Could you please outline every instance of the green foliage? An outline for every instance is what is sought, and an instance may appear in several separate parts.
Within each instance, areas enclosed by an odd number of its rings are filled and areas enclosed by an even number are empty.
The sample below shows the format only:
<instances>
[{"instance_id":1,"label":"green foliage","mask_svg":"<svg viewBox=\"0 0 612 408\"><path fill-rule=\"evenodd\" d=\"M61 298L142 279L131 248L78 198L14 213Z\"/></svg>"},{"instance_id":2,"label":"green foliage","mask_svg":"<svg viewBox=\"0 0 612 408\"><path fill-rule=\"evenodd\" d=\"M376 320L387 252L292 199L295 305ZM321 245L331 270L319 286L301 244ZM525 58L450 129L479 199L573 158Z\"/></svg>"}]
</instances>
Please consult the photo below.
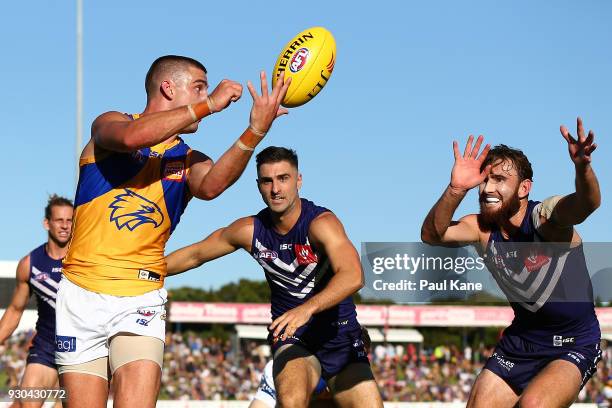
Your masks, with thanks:
<instances>
[{"instance_id":1,"label":"green foliage","mask_svg":"<svg viewBox=\"0 0 612 408\"><path fill-rule=\"evenodd\" d=\"M198 288L184 287L169 289L169 299L172 301L212 302L266 303L270 303L270 290L266 281L258 281L245 279L241 279L238 283L233 282L224 285L217 290L210 289L208 290Z\"/></svg>"}]
</instances>

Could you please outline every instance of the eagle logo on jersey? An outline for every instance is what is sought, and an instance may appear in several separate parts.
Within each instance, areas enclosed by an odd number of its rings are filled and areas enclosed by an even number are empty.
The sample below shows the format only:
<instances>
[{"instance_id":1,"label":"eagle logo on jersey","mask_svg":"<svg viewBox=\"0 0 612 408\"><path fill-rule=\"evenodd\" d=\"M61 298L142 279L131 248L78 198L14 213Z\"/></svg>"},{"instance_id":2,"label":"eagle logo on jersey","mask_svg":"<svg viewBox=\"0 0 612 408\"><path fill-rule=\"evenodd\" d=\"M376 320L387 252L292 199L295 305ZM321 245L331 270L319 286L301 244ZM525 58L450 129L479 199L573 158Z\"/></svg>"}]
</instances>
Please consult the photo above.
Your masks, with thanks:
<instances>
[{"instance_id":1,"label":"eagle logo on jersey","mask_svg":"<svg viewBox=\"0 0 612 408\"><path fill-rule=\"evenodd\" d=\"M124 189L125 193L115 196L115 200L109 206L112 211L110 217L110 221L115 223L118 231L125 227L132 231L141 225L149 223L154 225L155 228L159 227L162 223L164 219L164 215L158 205L128 189Z\"/></svg>"}]
</instances>

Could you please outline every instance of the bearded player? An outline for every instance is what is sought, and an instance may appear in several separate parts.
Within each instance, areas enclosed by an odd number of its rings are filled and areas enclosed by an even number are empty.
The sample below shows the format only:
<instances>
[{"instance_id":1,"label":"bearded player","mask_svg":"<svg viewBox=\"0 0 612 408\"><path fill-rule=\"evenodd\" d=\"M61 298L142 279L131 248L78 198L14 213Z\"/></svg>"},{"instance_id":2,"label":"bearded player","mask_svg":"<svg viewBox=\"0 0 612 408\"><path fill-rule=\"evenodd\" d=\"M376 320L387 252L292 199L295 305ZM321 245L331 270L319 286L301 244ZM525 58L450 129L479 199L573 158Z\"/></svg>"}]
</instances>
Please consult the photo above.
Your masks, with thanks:
<instances>
[{"instance_id":1,"label":"bearded player","mask_svg":"<svg viewBox=\"0 0 612 408\"><path fill-rule=\"evenodd\" d=\"M321 376L327 382L336 404L342 407L382 407L382 401L372 374L354 304L351 296L363 286L363 275L358 254L348 238L340 221L331 211L299 197L302 178L298 170L298 158L294 151L279 147L268 147L257 155L257 182L260 194L267 207L256 215L238 219L227 227L219 229L202 241L174 252L167 257L168 274L179 273L243 248L263 267L271 292L272 321L268 338L273 354L273 373L277 402L280 407L307 407Z\"/></svg>"},{"instance_id":2,"label":"bearded player","mask_svg":"<svg viewBox=\"0 0 612 408\"><path fill-rule=\"evenodd\" d=\"M423 242L435 245L454 245L474 244L511 304L515 314L512 324L506 329L493 354L476 380L468 401L468 407L563 407L571 405L580 390L595 371L601 355L599 348L600 330L592 299L592 291L580 237L573 226L581 223L599 207L601 199L599 185L591 164L593 152L596 148L593 131L585 135L582 120L577 118L577 140L563 125L560 132L568 144L569 155L575 170L575 192L565 196L554 196L540 202L529 200L533 175L531 165L522 151L501 145L491 149L487 144L479 155L483 137L479 136L474 147L471 135L462 156L455 141L453 146L455 159L450 184L426 217L422 227ZM453 214L469 190L479 186L480 213L468 215L452 222ZM526 242L562 243L563 250L549 250L553 245L529 244L530 250L524 251ZM563 297L572 291L580 293L566 302Z\"/></svg>"}]
</instances>

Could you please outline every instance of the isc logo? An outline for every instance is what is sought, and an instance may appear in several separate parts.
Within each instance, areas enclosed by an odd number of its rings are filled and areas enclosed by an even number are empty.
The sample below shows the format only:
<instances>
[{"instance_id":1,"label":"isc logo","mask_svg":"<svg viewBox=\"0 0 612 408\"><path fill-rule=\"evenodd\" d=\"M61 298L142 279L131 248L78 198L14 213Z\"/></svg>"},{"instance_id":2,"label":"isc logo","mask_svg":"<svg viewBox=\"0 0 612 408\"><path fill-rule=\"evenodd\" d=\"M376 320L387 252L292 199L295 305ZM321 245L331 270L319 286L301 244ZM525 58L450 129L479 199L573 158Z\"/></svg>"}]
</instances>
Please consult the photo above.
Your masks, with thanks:
<instances>
[{"instance_id":1,"label":"isc logo","mask_svg":"<svg viewBox=\"0 0 612 408\"><path fill-rule=\"evenodd\" d=\"M282 244L279 246L280 250L291 250L293 246L293 244Z\"/></svg>"},{"instance_id":2,"label":"isc logo","mask_svg":"<svg viewBox=\"0 0 612 408\"><path fill-rule=\"evenodd\" d=\"M305 65L307 61L309 54L309 50L306 48L301 48L296 51L290 62L290 71L294 73L299 72Z\"/></svg>"}]
</instances>

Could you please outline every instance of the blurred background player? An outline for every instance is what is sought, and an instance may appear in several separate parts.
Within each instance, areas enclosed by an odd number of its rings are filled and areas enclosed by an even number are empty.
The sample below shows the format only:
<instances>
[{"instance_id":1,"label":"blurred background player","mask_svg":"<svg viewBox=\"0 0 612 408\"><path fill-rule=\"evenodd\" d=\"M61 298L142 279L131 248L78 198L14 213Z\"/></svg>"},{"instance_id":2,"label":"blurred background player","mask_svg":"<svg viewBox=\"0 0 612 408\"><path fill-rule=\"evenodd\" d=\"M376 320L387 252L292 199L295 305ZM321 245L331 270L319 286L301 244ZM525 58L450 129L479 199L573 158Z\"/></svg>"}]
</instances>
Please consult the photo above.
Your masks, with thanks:
<instances>
[{"instance_id":1,"label":"blurred background player","mask_svg":"<svg viewBox=\"0 0 612 408\"><path fill-rule=\"evenodd\" d=\"M247 128L214 165L209 157L197 151L192 151L178 135L196 132L202 118L222 110L241 97L242 85L225 79L209 94L206 68L199 62L189 57L166 55L154 61L145 78L147 102L143 113L130 115L114 111L102 114L92 123L91 138L81 154L79 178L75 201L75 230L63 267L64 278L59 285L57 301L56 360L62 386L66 387L68 407L103 408L107 405L109 378L113 375L114 407L154 407L159 392L165 335L165 307L167 293L163 286L166 270L164 255L165 245L191 198L212 200L234 183L242 173L255 147L263 138L275 119L288 111L280 106L290 82L280 78L270 93L264 72L260 73L261 95L248 83L253 103Z\"/></svg>"},{"instance_id":2,"label":"blurred background player","mask_svg":"<svg viewBox=\"0 0 612 408\"><path fill-rule=\"evenodd\" d=\"M65 256L72 229L73 205L70 200L53 194L48 201L45 211L43 226L48 233L47 242L41 245L20 260L17 266L16 277L17 282L11 302L0 321L0 344L13 334L19 323L32 293L36 296L38 316L36 324L36 332L29 350L25 371L20 384L21 388L35 387L45 389L58 388L58 375L54 359L55 343L55 309L56 293L61 276L62 260ZM42 406L44 401L30 401L21 403L17 402L13 405L31 408ZM57 406L62 406L58 401Z\"/></svg>"},{"instance_id":3,"label":"blurred background player","mask_svg":"<svg viewBox=\"0 0 612 408\"><path fill-rule=\"evenodd\" d=\"M370 367L352 297L363 285L363 275L358 253L348 238L340 221L331 211L298 196L303 181L298 169L298 158L293 150L272 146L261 151L256 158L259 191L267 207L255 216L240 218L226 228L221 228L202 241L174 252L167 257L168 274L179 273L240 249L245 249L263 267L271 292L272 322L268 339L273 351L273 373L278 405L284 407L307 407L321 376L326 381L338 406L382 407L382 401Z\"/></svg>"},{"instance_id":4,"label":"blurred background player","mask_svg":"<svg viewBox=\"0 0 612 408\"><path fill-rule=\"evenodd\" d=\"M596 148L593 131L585 135L582 121L578 118L576 140L563 125L560 130L568 145L569 154L575 168L575 192L568 195L551 197L541 202L529 200L533 174L530 162L521 151L501 145L491 149L487 144L479 156L483 137L479 137L474 147L471 135L462 156L455 141L453 145L455 159L450 184L426 217L422 227L422 241L435 245L461 245L474 243L500 287L506 295L515 313L514 321L506 330L476 381L469 396L468 407L567 407L575 400L580 390L596 370L596 365L602 356L599 347L601 334L594 308L592 289L580 237L573 226L581 223L600 206L601 196L598 182L591 165L591 154ZM479 185L480 213L468 215L451 222L453 214L468 191ZM560 252L553 244L525 246L527 242L564 243Z\"/></svg>"}]
</instances>

